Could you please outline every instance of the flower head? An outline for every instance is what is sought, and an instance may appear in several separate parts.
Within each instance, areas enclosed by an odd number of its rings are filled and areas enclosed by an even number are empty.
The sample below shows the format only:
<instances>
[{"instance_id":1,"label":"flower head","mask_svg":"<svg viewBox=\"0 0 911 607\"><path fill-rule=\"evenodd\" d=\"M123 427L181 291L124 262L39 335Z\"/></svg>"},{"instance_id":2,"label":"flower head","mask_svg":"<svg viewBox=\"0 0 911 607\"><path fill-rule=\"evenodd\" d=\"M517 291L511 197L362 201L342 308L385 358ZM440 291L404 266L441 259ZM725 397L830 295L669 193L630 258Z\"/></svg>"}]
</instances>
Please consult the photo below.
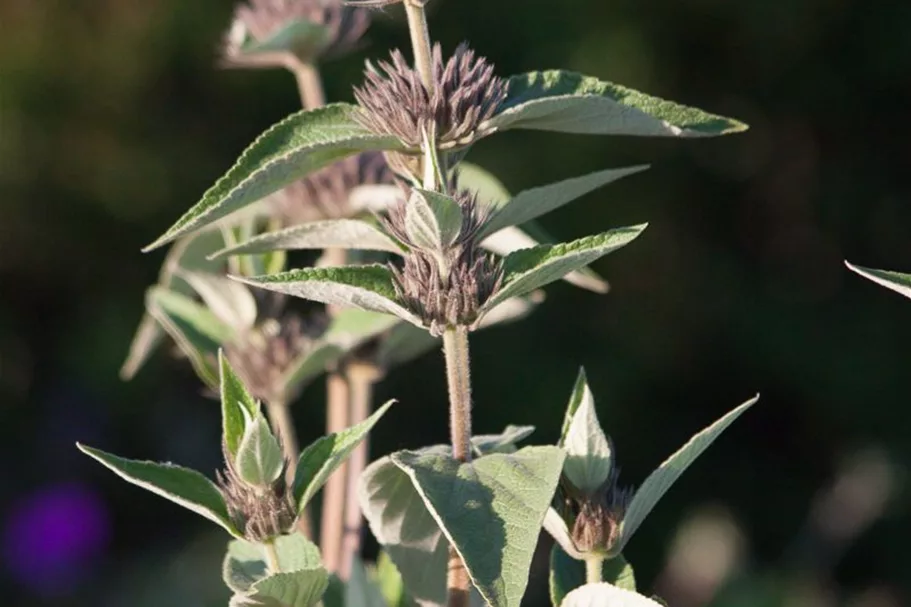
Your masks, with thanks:
<instances>
[{"instance_id":1,"label":"flower head","mask_svg":"<svg viewBox=\"0 0 911 607\"><path fill-rule=\"evenodd\" d=\"M364 127L376 133L394 135L412 150L419 150L425 133L434 133L440 149L449 149L468 145L482 136L481 125L493 115L506 96L506 82L495 75L493 64L478 56L463 43L456 50L453 56L444 63L439 43L433 48L433 90L429 92L422 82L418 71L410 66L400 51L392 51L391 62L379 62L378 67L368 62L363 86L354 90L355 96L362 109L357 117Z\"/></svg>"},{"instance_id":2,"label":"flower head","mask_svg":"<svg viewBox=\"0 0 911 607\"><path fill-rule=\"evenodd\" d=\"M570 536L577 550L582 553L608 553L619 538L620 526L633 493L632 488L621 487L617 484L618 470L615 468L600 489L590 494L580 491L564 475L561 480L561 491L562 499L560 515L571 524Z\"/></svg>"}]
</instances>

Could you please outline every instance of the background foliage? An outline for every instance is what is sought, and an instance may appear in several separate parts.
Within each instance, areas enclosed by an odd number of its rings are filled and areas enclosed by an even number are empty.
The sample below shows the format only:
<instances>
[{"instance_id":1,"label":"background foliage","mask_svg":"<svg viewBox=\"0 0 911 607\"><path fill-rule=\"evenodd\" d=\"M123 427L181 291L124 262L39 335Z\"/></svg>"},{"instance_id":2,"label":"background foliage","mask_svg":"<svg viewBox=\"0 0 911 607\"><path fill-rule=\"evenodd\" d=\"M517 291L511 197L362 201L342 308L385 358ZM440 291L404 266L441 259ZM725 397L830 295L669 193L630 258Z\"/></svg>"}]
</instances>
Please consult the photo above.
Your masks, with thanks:
<instances>
[{"instance_id":1,"label":"background foliage","mask_svg":"<svg viewBox=\"0 0 911 607\"><path fill-rule=\"evenodd\" d=\"M604 298L558 284L528 321L478 334L475 343L476 430L494 433L510 422L538 425L537 442L554 442L577 367L585 364L605 428L617 441L626 482L638 482L663 456L721 413L760 389L764 398L673 490L626 550L641 584L684 606L709 600L675 581L674 531L698 514L726 532L720 540L690 544L691 566L712 564L730 539L735 573L716 604L775 604L846 595L862 605L897 605L907 598L911 525L902 480L911 458L907 389L911 313L905 300L847 272L840 260L907 271L911 268L911 214L907 182L911 4L883 0L699 1L567 0L548 2L439 0L432 9L432 32L449 49L464 38L497 64L501 75L559 65L745 120L753 128L744 135L705 142L651 141L517 132L478 143L471 159L498 174L513 191L608 167L653 162L653 170L600 191L543 222L556 237L648 221L651 227L635 245L595 265L614 287ZM0 5L0 373L4 472L0 493L3 595L9 605L224 605L217 559L225 538L194 517L121 482L75 452L76 439L131 457L178 461L208 471L220 462L218 406L201 394L191 370L162 355L131 384L116 375L163 253L138 253L215 180L254 136L297 107L290 74L215 70L216 45L230 18L231 3L223 0L82 2L6 0ZM373 435L373 454L446 440L442 357L430 355L390 375L377 397L401 400ZM325 66L329 99L350 100L349 83L359 82L363 54L384 55L390 46L408 46L398 10L377 17L364 53ZM872 497L891 481L892 497L880 519L843 553L837 538L853 514L878 511ZM313 387L296 410L302 442L318 437L323 425L321 385ZM825 492L857 456L867 467L834 489L836 521L827 527ZM547 604L544 549L529 590L529 605Z\"/></svg>"}]
</instances>

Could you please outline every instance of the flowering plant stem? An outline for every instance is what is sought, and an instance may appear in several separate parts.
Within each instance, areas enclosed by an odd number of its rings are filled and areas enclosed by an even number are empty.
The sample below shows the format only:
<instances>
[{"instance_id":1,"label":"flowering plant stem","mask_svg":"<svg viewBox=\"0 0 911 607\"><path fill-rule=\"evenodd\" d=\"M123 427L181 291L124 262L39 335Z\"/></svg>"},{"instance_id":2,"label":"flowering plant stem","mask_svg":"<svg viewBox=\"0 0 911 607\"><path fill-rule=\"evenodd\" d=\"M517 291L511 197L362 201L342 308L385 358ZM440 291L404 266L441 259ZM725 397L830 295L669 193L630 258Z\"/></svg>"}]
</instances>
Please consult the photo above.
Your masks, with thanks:
<instances>
[{"instance_id":1,"label":"flowering plant stem","mask_svg":"<svg viewBox=\"0 0 911 607\"><path fill-rule=\"evenodd\" d=\"M265 554L269 570L269 572L273 574L281 572L281 569L277 552L273 541L269 541L263 544Z\"/></svg>"},{"instance_id":2,"label":"flowering plant stem","mask_svg":"<svg viewBox=\"0 0 911 607\"><path fill-rule=\"evenodd\" d=\"M586 584L596 584L602 582L602 571L604 558L598 555L587 556L585 560L586 570Z\"/></svg>"},{"instance_id":3,"label":"flowering plant stem","mask_svg":"<svg viewBox=\"0 0 911 607\"><path fill-rule=\"evenodd\" d=\"M443 345L446 362L447 378L450 406L450 428L453 457L462 462L469 462L471 458L471 395L468 329L462 326L448 328L443 335ZM463 561L454 547L450 546L447 583L449 607L468 607L469 603L470 580Z\"/></svg>"},{"instance_id":4,"label":"flowering plant stem","mask_svg":"<svg viewBox=\"0 0 911 607\"><path fill-rule=\"evenodd\" d=\"M293 56L287 60L287 69L293 73L297 82L303 107L306 109L313 109L323 106L326 102L320 74L316 67L311 63L306 63Z\"/></svg>"},{"instance_id":5,"label":"flowering plant stem","mask_svg":"<svg viewBox=\"0 0 911 607\"><path fill-rule=\"evenodd\" d=\"M266 402L266 412L272 429L279 439L282 446L284 458L288 461L287 477L289 483L293 483L293 477L295 473L297 460L300 452L299 445L289 405L285 400L273 399ZM297 523L299 531L306 537L312 538L312 522L306 508L300 515Z\"/></svg>"},{"instance_id":6,"label":"flowering plant stem","mask_svg":"<svg viewBox=\"0 0 911 607\"><path fill-rule=\"evenodd\" d=\"M415 61L415 65L421 77L422 82L429 93L433 91L432 62L431 46L427 19L424 7L426 0L405 0L405 6Z\"/></svg>"}]
</instances>

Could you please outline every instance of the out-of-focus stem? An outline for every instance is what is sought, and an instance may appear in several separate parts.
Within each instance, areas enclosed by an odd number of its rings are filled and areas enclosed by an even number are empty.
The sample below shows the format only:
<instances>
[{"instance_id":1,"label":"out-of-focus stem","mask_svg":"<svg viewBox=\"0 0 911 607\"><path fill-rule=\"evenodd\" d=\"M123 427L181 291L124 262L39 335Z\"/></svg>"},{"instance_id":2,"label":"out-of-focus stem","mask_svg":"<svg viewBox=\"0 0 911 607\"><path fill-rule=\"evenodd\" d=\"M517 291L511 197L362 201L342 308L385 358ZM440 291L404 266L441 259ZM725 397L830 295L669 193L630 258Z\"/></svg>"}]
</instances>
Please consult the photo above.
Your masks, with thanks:
<instances>
[{"instance_id":1,"label":"out-of-focus stem","mask_svg":"<svg viewBox=\"0 0 911 607\"><path fill-rule=\"evenodd\" d=\"M324 565L330 573L338 572L341 560L342 539L344 532L348 464L347 460L331 475L323 490L323 497L320 542ZM329 375L327 381L327 434L339 432L350 426L349 412L350 388L346 378L339 370Z\"/></svg>"},{"instance_id":2,"label":"out-of-focus stem","mask_svg":"<svg viewBox=\"0 0 911 607\"><path fill-rule=\"evenodd\" d=\"M421 76L421 80L428 92L432 92L434 88L432 73L432 56L429 30L424 6L427 0L405 0L405 7L408 21L416 68Z\"/></svg>"},{"instance_id":3,"label":"out-of-focus stem","mask_svg":"<svg viewBox=\"0 0 911 607\"><path fill-rule=\"evenodd\" d=\"M343 581L349 578L354 557L360 552L362 537L362 515L357 497L360 477L368 462L369 436L359 444L348 460L347 483L347 496L345 506L345 525L341 551L341 559L338 575ZM374 385L381 375L377 367L369 363L355 362L346 366L346 376L348 380L350 393L349 421L352 426L365 420L371 414Z\"/></svg>"},{"instance_id":4,"label":"out-of-focus stem","mask_svg":"<svg viewBox=\"0 0 911 607\"><path fill-rule=\"evenodd\" d=\"M273 574L281 572L281 569L277 552L273 541L269 541L263 544L265 554L268 566L269 572Z\"/></svg>"},{"instance_id":5,"label":"out-of-focus stem","mask_svg":"<svg viewBox=\"0 0 911 607\"><path fill-rule=\"evenodd\" d=\"M324 91L320 75L316 67L310 63L304 63L294 56L290 56L286 62L286 68L293 73L296 78L302 103L304 109L314 109L322 106L326 103Z\"/></svg>"},{"instance_id":6,"label":"out-of-focus stem","mask_svg":"<svg viewBox=\"0 0 911 607\"><path fill-rule=\"evenodd\" d=\"M598 555L588 556L585 560L586 572L586 584L596 584L602 582L602 570L604 559L605 558Z\"/></svg>"}]
</instances>

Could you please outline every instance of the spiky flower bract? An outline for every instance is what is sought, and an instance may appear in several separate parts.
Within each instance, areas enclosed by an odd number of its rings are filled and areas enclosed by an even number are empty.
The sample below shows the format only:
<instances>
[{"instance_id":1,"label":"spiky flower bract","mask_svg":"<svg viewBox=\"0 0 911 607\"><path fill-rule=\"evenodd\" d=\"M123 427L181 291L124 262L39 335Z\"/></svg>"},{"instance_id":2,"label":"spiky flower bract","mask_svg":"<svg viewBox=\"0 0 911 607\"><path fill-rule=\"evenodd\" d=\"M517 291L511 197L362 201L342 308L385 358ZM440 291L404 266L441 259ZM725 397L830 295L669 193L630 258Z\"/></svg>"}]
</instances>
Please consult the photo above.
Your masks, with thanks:
<instances>
[{"instance_id":1,"label":"spiky flower bract","mask_svg":"<svg viewBox=\"0 0 911 607\"><path fill-rule=\"evenodd\" d=\"M560 513L570 526L572 542L581 553L608 553L619 538L620 526L633 493L632 488L618 486L619 470L615 468L601 487L589 495L575 487L565 476L561 479L560 494L562 501L558 504Z\"/></svg>"}]
</instances>

